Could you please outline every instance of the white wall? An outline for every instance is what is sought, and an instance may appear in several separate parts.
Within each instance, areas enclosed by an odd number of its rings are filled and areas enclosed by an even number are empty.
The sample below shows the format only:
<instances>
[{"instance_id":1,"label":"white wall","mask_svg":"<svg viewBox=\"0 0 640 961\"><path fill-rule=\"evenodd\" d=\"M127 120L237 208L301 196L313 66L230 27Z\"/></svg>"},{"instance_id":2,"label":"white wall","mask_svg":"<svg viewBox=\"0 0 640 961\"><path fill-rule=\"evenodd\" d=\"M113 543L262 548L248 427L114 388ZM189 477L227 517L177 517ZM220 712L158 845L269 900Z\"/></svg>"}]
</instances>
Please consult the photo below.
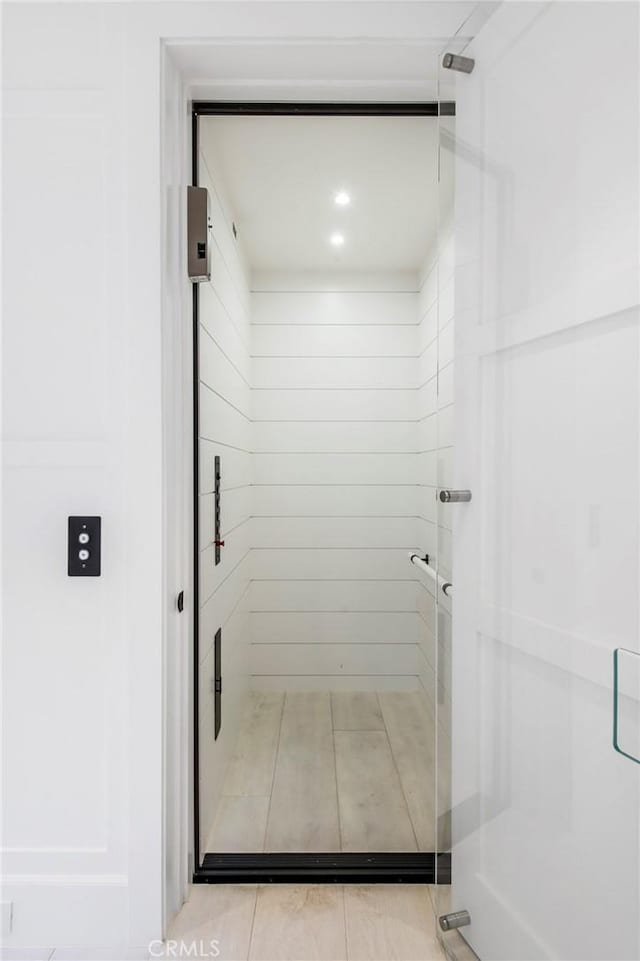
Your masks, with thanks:
<instances>
[{"instance_id":1,"label":"white wall","mask_svg":"<svg viewBox=\"0 0 640 961\"><path fill-rule=\"evenodd\" d=\"M163 569L160 298L159 107L159 46L153 63L157 93L138 132L128 131L126 89L137 90L122 12L97 6L4 6L3 272L4 557L3 720L3 899L13 903L13 923L8 944L143 944L162 928L162 647L166 601ZM66 516L84 513L102 515L102 576L98 579L69 579L66 572ZM155 142L155 168L139 170L138 137L142 131Z\"/></svg>"},{"instance_id":2,"label":"white wall","mask_svg":"<svg viewBox=\"0 0 640 961\"><path fill-rule=\"evenodd\" d=\"M183 580L170 591L163 537L163 408L161 298L165 273L161 215L166 199L161 180L161 119L171 127L173 112L160 83L164 39L177 38L179 52L216 37L227 54L226 90L248 77L256 88L281 90L282 60L291 49L298 65L285 75L291 80L307 68L301 45L316 37L316 67L301 89L321 97L340 80L354 93L378 99L429 96L421 74L435 46L426 42L418 73L388 85L403 40L451 35L468 13L466 4L430 4L402 3L335 3L328 19L326 3L19 3L3 3L4 165L3 245L4 403L4 705L4 748L3 898L14 902L13 927L4 944L140 946L163 933L162 878L168 856L177 857L175 837L163 836L165 753L170 732L163 730L163 701L168 695L166 652L170 607ZM101 513L104 521L104 575L99 581L66 580L66 514L83 511ZM362 46L350 45L338 76L328 42L362 36ZM202 44L201 82L215 74L217 61ZM255 69L256 37L266 42L260 70ZM381 74L379 51L387 58Z\"/></svg>"},{"instance_id":3,"label":"white wall","mask_svg":"<svg viewBox=\"0 0 640 961\"><path fill-rule=\"evenodd\" d=\"M262 688L402 688L416 685L420 619L416 609L414 573L406 554L415 547L418 507L415 400L417 381L416 341L417 285L415 276L351 276L338 273L313 275L262 274L254 277L252 301L253 490L251 620L253 685Z\"/></svg>"},{"instance_id":4,"label":"white wall","mask_svg":"<svg viewBox=\"0 0 640 961\"><path fill-rule=\"evenodd\" d=\"M211 849L208 843L226 769L238 732L238 720L249 684L249 619L251 451L250 356L250 297L247 268L239 241L232 234L233 213L226 198L224 184L215 168L215 153L208 148L207 120L200 120L199 184L208 190L211 205L212 281L199 284L199 363L200 367L199 482L200 550L199 713L200 834L201 853ZM214 696L211 685L215 674L214 635L222 627L222 723L218 738L214 740ZM214 492L214 456L220 456L221 482L221 537L225 541L219 565L215 565Z\"/></svg>"},{"instance_id":5,"label":"white wall","mask_svg":"<svg viewBox=\"0 0 640 961\"><path fill-rule=\"evenodd\" d=\"M181 76L170 58L163 57L162 95L163 99L162 178L165 199L162 222L163 266L162 328L163 332L163 427L164 597L164 687L163 691L165 804L163 812L164 858L164 916L170 919L183 903L191 875L193 839L193 781L191 770L193 699L190 657L185 657L185 650L193 651L193 622L189 615L193 577L193 551L190 537L184 537L193 525L193 424L191 403L193 352L191 316L191 286L186 275L186 213L184 199L184 175L189 166L190 140L187 104ZM178 612L176 593L179 589L186 593L186 611Z\"/></svg>"}]
</instances>

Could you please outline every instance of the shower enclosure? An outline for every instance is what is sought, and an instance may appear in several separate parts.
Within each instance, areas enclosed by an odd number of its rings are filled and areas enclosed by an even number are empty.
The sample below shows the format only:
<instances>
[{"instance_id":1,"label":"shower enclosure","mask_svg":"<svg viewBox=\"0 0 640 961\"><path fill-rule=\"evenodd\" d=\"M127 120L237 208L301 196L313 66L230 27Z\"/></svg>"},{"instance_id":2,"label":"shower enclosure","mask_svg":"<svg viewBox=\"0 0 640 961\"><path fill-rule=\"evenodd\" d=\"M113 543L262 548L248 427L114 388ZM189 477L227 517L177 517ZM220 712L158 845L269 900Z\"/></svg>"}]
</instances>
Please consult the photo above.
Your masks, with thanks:
<instances>
[{"instance_id":1,"label":"shower enclosure","mask_svg":"<svg viewBox=\"0 0 640 961\"><path fill-rule=\"evenodd\" d=\"M412 554L435 556L435 427L437 391L438 211L438 120L442 106L435 100L413 103L204 103L194 105L194 178L210 199L212 277L195 288L198 540L197 781L200 875L206 879L371 879L435 881L435 600L432 580L409 561Z\"/></svg>"}]
</instances>

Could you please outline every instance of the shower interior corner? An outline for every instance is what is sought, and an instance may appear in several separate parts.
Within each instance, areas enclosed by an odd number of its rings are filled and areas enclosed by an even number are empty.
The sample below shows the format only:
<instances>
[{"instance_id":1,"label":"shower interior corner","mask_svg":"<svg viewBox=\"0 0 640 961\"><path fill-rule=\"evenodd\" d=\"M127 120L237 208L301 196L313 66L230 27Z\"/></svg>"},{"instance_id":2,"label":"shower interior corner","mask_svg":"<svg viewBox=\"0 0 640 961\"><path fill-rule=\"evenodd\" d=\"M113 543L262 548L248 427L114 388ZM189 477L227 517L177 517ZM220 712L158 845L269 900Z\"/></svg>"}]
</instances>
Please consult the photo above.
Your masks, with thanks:
<instances>
[{"instance_id":1,"label":"shower interior corner","mask_svg":"<svg viewBox=\"0 0 640 961\"><path fill-rule=\"evenodd\" d=\"M451 579L451 532L437 508L436 486L450 484L453 465L453 177L437 179L438 129L436 118L421 116L200 116L198 180L209 192L211 215L211 280L198 285L199 524L198 733L200 853L432 852L445 841L436 814L446 808L448 774L442 762L449 736L448 649L451 609L409 559L409 553L430 554L445 578ZM215 540L225 541L217 564Z\"/></svg>"}]
</instances>

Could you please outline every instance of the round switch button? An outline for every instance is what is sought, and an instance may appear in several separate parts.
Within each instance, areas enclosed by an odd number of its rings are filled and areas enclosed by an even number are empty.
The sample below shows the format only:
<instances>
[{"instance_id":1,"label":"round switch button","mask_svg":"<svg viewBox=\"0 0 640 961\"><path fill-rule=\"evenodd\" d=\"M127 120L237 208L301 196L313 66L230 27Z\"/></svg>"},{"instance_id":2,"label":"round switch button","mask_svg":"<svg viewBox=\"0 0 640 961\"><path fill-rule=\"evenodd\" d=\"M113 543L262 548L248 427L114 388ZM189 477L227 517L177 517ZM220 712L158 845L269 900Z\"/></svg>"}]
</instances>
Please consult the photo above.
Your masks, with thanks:
<instances>
[{"instance_id":1,"label":"round switch button","mask_svg":"<svg viewBox=\"0 0 640 961\"><path fill-rule=\"evenodd\" d=\"M87 561L88 560L90 556L90 552L89 551L85 549L81 549L78 554L79 560L83 561Z\"/></svg>"},{"instance_id":2,"label":"round switch button","mask_svg":"<svg viewBox=\"0 0 640 961\"><path fill-rule=\"evenodd\" d=\"M81 532L78 537L78 540L80 544L85 544L89 543L90 538L89 534L85 532Z\"/></svg>"}]
</instances>

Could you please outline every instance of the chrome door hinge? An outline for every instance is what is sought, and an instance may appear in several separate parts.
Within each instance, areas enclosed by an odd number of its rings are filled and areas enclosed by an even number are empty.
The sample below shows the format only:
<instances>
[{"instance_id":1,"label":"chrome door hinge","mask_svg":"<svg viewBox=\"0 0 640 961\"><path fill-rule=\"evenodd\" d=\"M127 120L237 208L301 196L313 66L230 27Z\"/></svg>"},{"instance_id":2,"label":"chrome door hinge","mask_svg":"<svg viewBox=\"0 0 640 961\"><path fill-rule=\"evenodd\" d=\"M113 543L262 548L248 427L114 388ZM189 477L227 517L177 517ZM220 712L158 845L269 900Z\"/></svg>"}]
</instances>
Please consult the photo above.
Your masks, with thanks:
<instances>
[{"instance_id":1,"label":"chrome door hinge","mask_svg":"<svg viewBox=\"0 0 640 961\"><path fill-rule=\"evenodd\" d=\"M442 489L439 494L439 498L442 503L469 502L472 498L471 490L456 490Z\"/></svg>"},{"instance_id":2,"label":"chrome door hinge","mask_svg":"<svg viewBox=\"0 0 640 961\"><path fill-rule=\"evenodd\" d=\"M462 910L446 914L439 917L439 923L442 930L447 931L452 930L469 925L471 921L469 912L465 910Z\"/></svg>"},{"instance_id":3,"label":"chrome door hinge","mask_svg":"<svg viewBox=\"0 0 640 961\"><path fill-rule=\"evenodd\" d=\"M472 58L450 53L446 53L443 57L442 65L444 69L449 69L469 74L473 71L475 64L475 60Z\"/></svg>"}]
</instances>

